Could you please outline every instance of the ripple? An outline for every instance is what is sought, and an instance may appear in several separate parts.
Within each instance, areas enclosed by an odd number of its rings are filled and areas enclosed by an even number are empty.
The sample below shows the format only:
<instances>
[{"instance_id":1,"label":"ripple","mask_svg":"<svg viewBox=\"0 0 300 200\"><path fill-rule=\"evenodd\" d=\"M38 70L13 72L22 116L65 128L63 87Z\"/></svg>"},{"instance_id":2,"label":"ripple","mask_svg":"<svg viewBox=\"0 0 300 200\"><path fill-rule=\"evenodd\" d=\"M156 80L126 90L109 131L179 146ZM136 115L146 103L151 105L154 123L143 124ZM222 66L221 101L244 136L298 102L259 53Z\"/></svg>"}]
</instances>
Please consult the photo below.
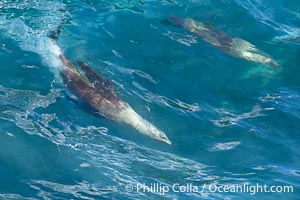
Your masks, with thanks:
<instances>
[{"instance_id":1,"label":"ripple","mask_svg":"<svg viewBox=\"0 0 300 200\"><path fill-rule=\"evenodd\" d=\"M172 40L177 42L186 46L191 46L193 44L197 43L196 37L194 36L185 34L177 33L169 31L167 33L163 33L163 35L171 39Z\"/></svg>"},{"instance_id":2,"label":"ripple","mask_svg":"<svg viewBox=\"0 0 300 200\"><path fill-rule=\"evenodd\" d=\"M104 27L102 27L103 31L112 38L115 39L113 38L117 38L115 36Z\"/></svg>"},{"instance_id":3,"label":"ripple","mask_svg":"<svg viewBox=\"0 0 300 200\"><path fill-rule=\"evenodd\" d=\"M300 93L296 90L291 89L287 88L280 88L278 92L275 92L267 94L262 97L259 98L259 100L263 103L267 105L270 105L275 108L284 112L285 112L290 115L291 114L297 118L300 118L300 112L299 103Z\"/></svg>"},{"instance_id":4,"label":"ripple","mask_svg":"<svg viewBox=\"0 0 300 200\"><path fill-rule=\"evenodd\" d=\"M22 68L31 69L39 69L39 67L35 65L21 65Z\"/></svg>"},{"instance_id":5,"label":"ripple","mask_svg":"<svg viewBox=\"0 0 300 200\"><path fill-rule=\"evenodd\" d=\"M39 197L46 199L56 199L58 195L59 196L64 196L64 194L68 194L76 198L92 200L93 199L98 199L95 197L99 197L104 195L110 192L115 192L114 188L107 187L103 187L102 184L91 184L84 181L79 183L75 185L69 185L56 183L43 180L32 180L28 183L31 188L32 188L38 191L39 191ZM46 192L46 188L51 190L51 191Z\"/></svg>"},{"instance_id":6,"label":"ripple","mask_svg":"<svg viewBox=\"0 0 300 200\"><path fill-rule=\"evenodd\" d=\"M140 70L127 68L125 67L120 66L116 64L112 63L108 61L104 61L104 63L115 68L116 69L120 72L124 74L132 75L135 74L138 76L147 80L154 84L157 84L157 81L153 79L151 75L147 74L147 73Z\"/></svg>"},{"instance_id":7,"label":"ripple","mask_svg":"<svg viewBox=\"0 0 300 200\"><path fill-rule=\"evenodd\" d=\"M143 94L138 93L140 92L134 92L136 95L148 102L156 103L156 104L169 107L173 109L182 113L193 112L198 112L201 110L198 104L197 103L191 104L186 103L179 100L178 99L174 100L170 99L166 97L155 94L149 91L138 83L137 82L133 82L133 86L134 86L142 92Z\"/></svg>"},{"instance_id":8,"label":"ripple","mask_svg":"<svg viewBox=\"0 0 300 200\"><path fill-rule=\"evenodd\" d=\"M41 108L45 109L50 105L55 103L56 99L59 95L59 90L50 89L52 90L45 96L41 95L38 91L24 90L6 88L0 85L0 118L4 120L13 122L17 126L21 128L25 131L30 134L35 134L39 135L43 137L48 137L52 138L54 136L51 132L51 129L47 129L47 124L55 118L55 114L39 114L35 111L37 108ZM40 117L40 120L37 119Z\"/></svg>"},{"instance_id":9,"label":"ripple","mask_svg":"<svg viewBox=\"0 0 300 200\"><path fill-rule=\"evenodd\" d=\"M122 55L118 52L116 50L112 50L113 54L117 57L122 58Z\"/></svg>"},{"instance_id":10,"label":"ripple","mask_svg":"<svg viewBox=\"0 0 300 200\"><path fill-rule=\"evenodd\" d=\"M6 44L0 44L1 49L5 52L11 54L14 52L12 50L8 48Z\"/></svg>"},{"instance_id":11,"label":"ripple","mask_svg":"<svg viewBox=\"0 0 300 200\"><path fill-rule=\"evenodd\" d=\"M264 97L263 97L259 99L263 102L273 102L277 100L275 99L280 99L281 97L281 95L279 94L268 94Z\"/></svg>"},{"instance_id":12,"label":"ripple","mask_svg":"<svg viewBox=\"0 0 300 200\"><path fill-rule=\"evenodd\" d=\"M221 143L217 143L212 147L211 151L224 151L231 150L235 148L241 144L239 141L235 141L233 142Z\"/></svg>"},{"instance_id":13,"label":"ripple","mask_svg":"<svg viewBox=\"0 0 300 200\"><path fill-rule=\"evenodd\" d=\"M35 198L31 198L22 196L18 194L1 194L0 192L0 198L4 200L38 200Z\"/></svg>"},{"instance_id":14,"label":"ripple","mask_svg":"<svg viewBox=\"0 0 300 200\"><path fill-rule=\"evenodd\" d=\"M181 101L177 99L176 100L172 100L162 96L160 96L161 98L165 103L165 105L182 111L185 112L185 111L190 112L197 112L201 110L198 104L196 103L192 104L188 104Z\"/></svg>"},{"instance_id":15,"label":"ripple","mask_svg":"<svg viewBox=\"0 0 300 200\"><path fill-rule=\"evenodd\" d=\"M213 168L200 163L168 153L152 149L103 133L98 133L99 137L97 139L97 143L81 143L77 142L73 146L77 152L81 152L81 157L89 162L89 168L97 168L97 171L103 173L103 177L98 177L105 180L101 182L109 181L109 184L113 191L106 191L112 193L118 191L114 195L131 198L139 198L146 196L153 195L155 199L163 194L155 193L151 194L135 193L129 193L124 190L124 186L127 184L135 185L139 183L160 183L164 185L171 185L175 183L185 183L185 179L197 183L212 179L208 174ZM67 192L73 196L77 195L79 191L89 194L89 190L83 190L86 188L85 184L82 190L78 184L78 189L75 191L76 185L59 186L61 188L66 188L62 192ZM91 127L88 134L96 134L97 129ZM167 194L169 198L175 198L177 194L173 194ZM47 181L47 187L55 188L55 184L51 182L50 187ZM186 195L191 197L197 195L192 193ZM213 178L221 181L220 177L216 176ZM215 196L212 194L208 194L208 196ZM101 188L105 190L109 188Z\"/></svg>"},{"instance_id":16,"label":"ripple","mask_svg":"<svg viewBox=\"0 0 300 200\"><path fill-rule=\"evenodd\" d=\"M264 116L266 115L261 112L264 111L273 110L269 108L262 108L258 105L255 105L250 112L242 113L243 114L238 114L228 110L221 109L217 109L215 110L218 114L222 116L221 119L216 120L212 120L215 125L221 127L231 126L234 125L239 124L239 122L245 119L254 118Z\"/></svg>"},{"instance_id":17,"label":"ripple","mask_svg":"<svg viewBox=\"0 0 300 200\"><path fill-rule=\"evenodd\" d=\"M263 1L259 0L249 0L247 1L235 0L236 3L241 6L245 8L250 14L252 16L262 23L273 28L273 29L279 31L277 32L282 33L287 35L279 36L277 36L273 39L278 40L286 40L296 38L300 36L300 29L296 26L291 25L287 23L281 22L279 20L283 18L279 18L276 14L277 13L282 13L286 10L282 9L275 10L274 7L269 5L268 2Z\"/></svg>"}]
</instances>

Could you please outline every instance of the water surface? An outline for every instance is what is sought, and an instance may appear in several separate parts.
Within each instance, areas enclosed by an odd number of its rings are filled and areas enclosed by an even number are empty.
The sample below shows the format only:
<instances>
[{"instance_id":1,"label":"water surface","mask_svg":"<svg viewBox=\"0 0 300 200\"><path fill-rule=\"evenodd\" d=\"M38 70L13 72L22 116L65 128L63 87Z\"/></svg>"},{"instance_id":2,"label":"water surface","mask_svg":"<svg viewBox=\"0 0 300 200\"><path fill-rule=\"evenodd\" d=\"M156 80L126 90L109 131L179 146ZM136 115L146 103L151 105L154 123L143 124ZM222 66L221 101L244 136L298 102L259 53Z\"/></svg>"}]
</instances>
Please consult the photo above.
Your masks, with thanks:
<instances>
[{"instance_id":1,"label":"water surface","mask_svg":"<svg viewBox=\"0 0 300 200\"><path fill-rule=\"evenodd\" d=\"M2 0L0 6L0 199L200 199L299 199L300 157L300 103L300 49L300 4L295 1L225 0L173 0L106 1L90 0L71 1L57 0L50 1L42 0L23 1ZM63 85L59 73L62 67L55 53L55 44L47 35L60 24L62 19L66 19L58 43L68 58L74 63L78 60L84 61L95 70L113 81L119 96L126 101L142 116L166 132L172 143L170 147L141 135L131 128L93 114L88 106L72 95ZM269 54L280 64L277 69L226 55L186 30L161 24L160 20L172 14L193 18L202 22L211 21L214 27L224 31L231 36L245 39ZM155 183L170 186L176 183L183 185L190 183L197 186L209 185L244 184L290 185L294 187L294 193L260 193L253 195L246 193L214 193L210 192L188 193L126 192L125 185L149 184Z\"/></svg>"}]
</instances>

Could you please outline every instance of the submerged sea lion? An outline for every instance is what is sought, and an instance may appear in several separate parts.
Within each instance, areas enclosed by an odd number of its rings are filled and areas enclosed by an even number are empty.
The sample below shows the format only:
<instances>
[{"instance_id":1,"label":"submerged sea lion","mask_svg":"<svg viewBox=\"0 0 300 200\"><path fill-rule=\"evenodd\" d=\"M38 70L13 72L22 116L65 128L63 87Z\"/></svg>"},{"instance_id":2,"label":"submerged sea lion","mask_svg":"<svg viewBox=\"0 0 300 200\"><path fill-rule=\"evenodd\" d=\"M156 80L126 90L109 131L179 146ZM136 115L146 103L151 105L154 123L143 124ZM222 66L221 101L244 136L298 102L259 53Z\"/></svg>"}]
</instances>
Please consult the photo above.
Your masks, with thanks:
<instances>
[{"instance_id":1,"label":"submerged sea lion","mask_svg":"<svg viewBox=\"0 0 300 200\"><path fill-rule=\"evenodd\" d=\"M70 61L59 51L58 55L65 67L63 69L60 74L66 87L77 96L89 104L98 111L104 116L108 118L128 125L134 128L143 134L160 141L170 145L172 143L168 138L165 133L157 128L134 111L130 105L119 98L115 91L113 84L110 80L101 75L97 73L82 62L77 62L86 76L82 75L79 71L75 69ZM50 37L56 41L60 32L60 26L57 31L51 33Z\"/></svg>"},{"instance_id":2,"label":"submerged sea lion","mask_svg":"<svg viewBox=\"0 0 300 200\"><path fill-rule=\"evenodd\" d=\"M275 67L279 64L269 56L269 55L255 47L254 45L242 39L238 38L233 38L229 37L226 33L220 30L213 28L210 23L202 23L190 18L182 18L175 16L171 16L161 22L166 25L172 25L178 27L182 27L188 30L196 35L200 37L205 41L216 47L222 51L230 55L237 57L243 58L250 61L266 64Z\"/></svg>"}]
</instances>

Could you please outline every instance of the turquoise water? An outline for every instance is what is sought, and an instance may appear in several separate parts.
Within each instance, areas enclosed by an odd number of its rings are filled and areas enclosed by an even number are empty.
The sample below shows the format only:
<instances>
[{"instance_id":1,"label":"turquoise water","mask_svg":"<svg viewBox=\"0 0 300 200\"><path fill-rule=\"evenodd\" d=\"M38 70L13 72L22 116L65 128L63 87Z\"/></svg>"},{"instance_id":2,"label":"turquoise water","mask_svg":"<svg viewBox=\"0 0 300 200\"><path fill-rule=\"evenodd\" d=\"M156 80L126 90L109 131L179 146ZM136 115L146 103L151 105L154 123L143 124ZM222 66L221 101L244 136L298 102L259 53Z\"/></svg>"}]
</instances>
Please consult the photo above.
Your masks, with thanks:
<instances>
[{"instance_id":1,"label":"turquoise water","mask_svg":"<svg viewBox=\"0 0 300 200\"><path fill-rule=\"evenodd\" d=\"M299 199L300 179L300 69L300 5L297 1L245 0L200 0L182 1L169 0L109 1L87 0L73 1L55 0L51 1L41 0L24 1L16 0L1 0L0 6L0 199ZM90 67L112 80L120 97L125 100L142 116L164 131L172 142L171 147L155 141L126 126L94 114L90 107L79 100L65 88L59 75L61 68L52 40L48 38L49 32L54 29L66 18L58 41L60 48L73 63L79 60L86 62ZM170 15L193 18L202 22L211 21L215 28L225 31L230 36L245 39L270 55L280 64L275 68L233 57L225 54L184 29L163 25L160 21ZM211 185L245 185L294 186L292 193L259 193L252 195L248 192L211 192L205 186ZM170 191L166 193L137 191L136 185L143 183L149 187L155 183L169 187ZM184 185L191 184L205 190L197 192L181 192L171 191L174 184ZM130 184L134 187L132 192L127 192L125 186Z\"/></svg>"}]
</instances>

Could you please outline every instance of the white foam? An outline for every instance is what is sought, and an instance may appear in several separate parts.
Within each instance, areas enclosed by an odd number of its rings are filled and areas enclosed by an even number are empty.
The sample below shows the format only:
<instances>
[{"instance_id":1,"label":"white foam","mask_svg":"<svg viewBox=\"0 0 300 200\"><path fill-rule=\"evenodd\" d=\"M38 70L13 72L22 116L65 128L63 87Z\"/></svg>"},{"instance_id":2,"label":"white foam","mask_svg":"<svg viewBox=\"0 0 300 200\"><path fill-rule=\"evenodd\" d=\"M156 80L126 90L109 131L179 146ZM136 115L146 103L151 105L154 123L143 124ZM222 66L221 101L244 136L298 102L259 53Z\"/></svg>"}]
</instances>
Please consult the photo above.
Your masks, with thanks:
<instances>
[{"instance_id":1,"label":"white foam","mask_svg":"<svg viewBox=\"0 0 300 200\"><path fill-rule=\"evenodd\" d=\"M47 16L41 16L40 23L37 25L41 27L32 28L30 24L27 24L25 19L21 18L8 19L4 17L0 17L0 29L3 30L3 36L11 39L17 42L19 46L22 50L35 53L39 55L42 59L43 64L49 67L52 72L57 75L63 66L63 63L60 61L59 56L62 52L60 48L57 44L56 41L52 40L49 36L50 31L54 29L59 25L60 21L57 17L50 22ZM43 18L47 18L48 20L45 20L50 24L42 24Z\"/></svg>"}]
</instances>

